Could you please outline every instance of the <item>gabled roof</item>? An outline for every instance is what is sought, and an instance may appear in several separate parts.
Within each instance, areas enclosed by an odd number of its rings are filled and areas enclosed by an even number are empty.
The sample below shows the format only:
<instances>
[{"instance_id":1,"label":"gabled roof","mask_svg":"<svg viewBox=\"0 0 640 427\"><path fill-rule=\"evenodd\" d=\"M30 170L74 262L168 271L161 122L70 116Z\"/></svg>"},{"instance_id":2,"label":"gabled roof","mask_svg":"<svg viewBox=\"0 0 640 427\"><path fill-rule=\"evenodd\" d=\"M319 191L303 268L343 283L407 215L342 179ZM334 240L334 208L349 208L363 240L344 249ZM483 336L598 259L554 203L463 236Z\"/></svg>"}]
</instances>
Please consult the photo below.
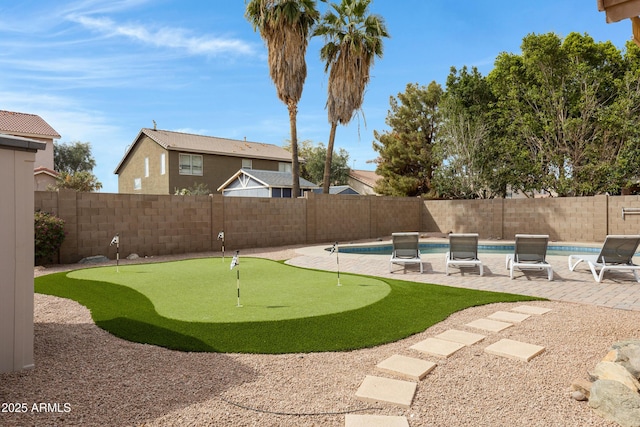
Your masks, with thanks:
<instances>
[{"instance_id":1,"label":"gabled roof","mask_svg":"<svg viewBox=\"0 0 640 427\"><path fill-rule=\"evenodd\" d=\"M61 136L45 121L39 115L0 110L0 133L5 133L18 136L33 137L47 137L53 139L59 139Z\"/></svg>"},{"instance_id":2,"label":"gabled roof","mask_svg":"<svg viewBox=\"0 0 640 427\"><path fill-rule=\"evenodd\" d=\"M349 173L349 177L362 183L368 186L373 188L376 184L378 180L383 178L374 171L358 170L351 169Z\"/></svg>"},{"instance_id":3,"label":"gabled roof","mask_svg":"<svg viewBox=\"0 0 640 427\"><path fill-rule=\"evenodd\" d=\"M127 151L115 170L116 174L136 145L141 140L143 135L148 137L167 150L191 153L220 155L225 156L240 157L250 159L263 159L287 162L291 162L291 153L281 147L275 145L255 142L251 142L208 136L161 130L143 128Z\"/></svg>"},{"instance_id":4,"label":"gabled roof","mask_svg":"<svg viewBox=\"0 0 640 427\"><path fill-rule=\"evenodd\" d=\"M48 168L44 167L39 167L34 169L34 175L38 175L43 174L48 175L54 178L57 178L60 174L57 172Z\"/></svg>"},{"instance_id":5,"label":"gabled roof","mask_svg":"<svg viewBox=\"0 0 640 427\"><path fill-rule=\"evenodd\" d=\"M292 188L293 180L292 172L286 172L246 169L240 169L216 190L221 192L241 175L247 176L262 184L266 187L285 188ZM317 188L317 185L303 178L299 178L300 189L308 189Z\"/></svg>"}]
</instances>

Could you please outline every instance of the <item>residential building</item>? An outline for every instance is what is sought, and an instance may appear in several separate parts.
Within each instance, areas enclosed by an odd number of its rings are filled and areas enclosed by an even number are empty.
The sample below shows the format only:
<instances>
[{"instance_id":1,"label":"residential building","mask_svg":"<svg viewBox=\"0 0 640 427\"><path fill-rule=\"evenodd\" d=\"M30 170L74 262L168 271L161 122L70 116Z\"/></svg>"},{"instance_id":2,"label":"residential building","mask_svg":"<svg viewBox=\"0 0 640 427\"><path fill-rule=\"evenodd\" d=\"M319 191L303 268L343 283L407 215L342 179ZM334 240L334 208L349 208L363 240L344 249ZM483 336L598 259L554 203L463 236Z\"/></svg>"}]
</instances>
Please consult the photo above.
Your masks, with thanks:
<instances>
[{"instance_id":1,"label":"residential building","mask_svg":"<svg viewBox=\"0 0 640 427\"><path fill-rule=\"evenodd\" d=\"M250 170L240 169L216 190L226 196L237 197L258 197L281 198L292 198L292 190L293 178L291 172L270 171L262 170ZM302 196L305 191L312 191L317 188L317 185L301 177L299 181L301 194L297 196Z\"/></svg>"},{"instance_id":2,"label":"residential building","mask_svg":"<svg viewBox=\"0 0 640 427\"><path fill-rule=\"evenodd\" d=\"M128 148L124 156L113 172L118 175L118 192L132 194L173 194L178 190L205 184L213 193L240 169L291 172L291 154L283 148L269 144L230 139L147 128L143 128Z\"/></svg>"},{"instance_id":3,"label":"residential building","mask_svg":"<svg viewBox=\"0 0 640 427\"><path fill-rule=\"evenodd\" d=\"M358 194L365 195L377 195L375 188L376 184L382 177L374 171L360 170L351 169L349 173L348 181L348 185L355 190Z\"/></svg>"},{"instance_id":4,"label":"residential building","mask_svg":"<svg viewBox=\"0 0 640 427\"><path fill-rule=\"evenodd\" d=\"M6 134L30 139L45 143L45 149L37 151L35 156L34 171L34 189L37 191L45 191L49 185L55 184L57 173L54 169L54 140L60 139L58 132L54 129L44 120L40 116L33 114L0 110L0 134Z\"/></svg>"}]
</instances>

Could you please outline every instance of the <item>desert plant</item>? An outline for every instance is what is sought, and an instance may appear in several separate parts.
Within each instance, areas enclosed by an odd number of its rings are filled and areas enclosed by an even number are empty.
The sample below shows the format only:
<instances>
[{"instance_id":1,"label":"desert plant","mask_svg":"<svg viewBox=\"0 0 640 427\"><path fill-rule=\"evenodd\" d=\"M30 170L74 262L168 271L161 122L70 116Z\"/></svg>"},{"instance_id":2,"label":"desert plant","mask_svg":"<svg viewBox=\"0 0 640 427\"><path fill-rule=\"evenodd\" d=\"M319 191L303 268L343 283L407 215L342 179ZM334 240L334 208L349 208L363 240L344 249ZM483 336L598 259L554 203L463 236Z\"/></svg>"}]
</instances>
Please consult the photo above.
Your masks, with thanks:
<instances>
[{"instance_id":1,"label":"desert plant","mask_svg":"<svg viewBox=\"0 0 640 427\"><path fill-rule=\"evenodd\" d=\"M42 211L36 211L34 217L34 229L35 251L35 256L36 260L49 259L56 254L64 240L65 236L64 226L65 222L61 219L50 213Z\"/></svg>"}]
</instances>

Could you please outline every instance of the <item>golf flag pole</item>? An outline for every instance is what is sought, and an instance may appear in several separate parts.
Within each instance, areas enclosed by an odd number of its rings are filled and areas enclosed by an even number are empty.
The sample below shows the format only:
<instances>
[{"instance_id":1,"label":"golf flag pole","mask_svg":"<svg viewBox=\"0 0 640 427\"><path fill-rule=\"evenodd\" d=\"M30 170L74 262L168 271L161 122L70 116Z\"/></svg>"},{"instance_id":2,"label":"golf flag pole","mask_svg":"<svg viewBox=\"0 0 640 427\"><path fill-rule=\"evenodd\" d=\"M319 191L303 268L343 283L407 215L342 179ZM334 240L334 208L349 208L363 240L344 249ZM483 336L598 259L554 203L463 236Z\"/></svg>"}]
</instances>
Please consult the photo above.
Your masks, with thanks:
<instances>
[{"instance_id":1,"label":"golf flag pole","mask_svg":"<svg viewBox=\"0 0 640 427\"><path fill-rule=\"evenodd\" d=\"M333 246L331 250L330 254L336 253L337 270L337 274L338 282L337 286L341 286L340 277L339 257L339 249L338 242L336 241Z\"/></svg>"},{"instance_id":2,"label":"golf flag pole","mask_svg":"<svg viewBox=\"0 0 640 427\"><path fill-rule=\"evenodd\" d=\"M119 234L117 233L113 238L110 244L110 246L114 245L115 243L116 247L116 271L119 272Z\"/></svg>"},{"instance_id":3,"label":"golf flag pole","mask_svg":"<svg viewBox=\"0 0 640 427\"><path fill-rule=\"evenodd\" d=\"M237 273L237 282L236 280L237 288L237 307L243 307L240 303L240 270L238 266ZM236 253L232 259L231 266L230 264L230 269L233 270L233 268L239 265L239 250L236 250Z\"/></svg>"},{"instance_id":4,"label":"golf flag pole","mask_svg":"<svg viewBox=\"0 0 640 427\"><path fill-rule=\"evenodd\" d=\"M222 241L221 246L222 256L222 260L224 263L225 255L225 236L224 231L220 231L218 234L217 239Z\"/></svg>"}]
</instances>

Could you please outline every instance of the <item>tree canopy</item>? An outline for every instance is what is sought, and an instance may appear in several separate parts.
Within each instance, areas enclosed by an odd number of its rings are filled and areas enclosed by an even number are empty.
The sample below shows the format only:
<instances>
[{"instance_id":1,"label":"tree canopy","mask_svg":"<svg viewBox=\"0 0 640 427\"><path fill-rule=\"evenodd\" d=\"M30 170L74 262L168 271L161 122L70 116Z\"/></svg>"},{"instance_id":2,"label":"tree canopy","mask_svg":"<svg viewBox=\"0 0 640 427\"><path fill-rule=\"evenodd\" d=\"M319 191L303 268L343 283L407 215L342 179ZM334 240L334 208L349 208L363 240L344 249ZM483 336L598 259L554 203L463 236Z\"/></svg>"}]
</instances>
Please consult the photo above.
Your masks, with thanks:
<instances>
[{"instance_id":1,"label":"tree canopy","mask_svg":"<svg viewBox=\"0 0 640 427\"><path fill-rule=\"evenodd\" d=\"M384 178L379 188L385 193L408 196L418 195L451 198L504 197L508 191L519 191L530 196L537 192L560 196L582 196L606 193L615 194L638 179L640 154L640 48L630 41L622 52L610 42L596 42L586 34L571 33L564 39L554 33L526 35L522 42L520 54L502 53L496 58L493 70L485 77L474 68L451 69L445 89L430 108L433 112L431 125L418 130L413 117L423 115L424 105L410 99L428 98L428 89L414 85L398 98L406 111L402 114L397 100L393 99L387 122L392 131L375 135L374 149L379 152L378 171ZM408 143L401 153L398 148L402 137L432 134L429 144L431 164L415 168L416 147Z\"/></svg>"},{"instance_id":2,"label":"tree canopy","mask_svg":"<svg viewBox=\"0 0 640 427\"><path fill-rule=\"evenodd\" d=\"M54 168L59 174L52 189L55 190L63 188L84 192L98 191L102 188L102 184L93 173L96 162L91 153L91 144L88 142L78 142L54 144Z\"/></svg>"}]
</instances>

